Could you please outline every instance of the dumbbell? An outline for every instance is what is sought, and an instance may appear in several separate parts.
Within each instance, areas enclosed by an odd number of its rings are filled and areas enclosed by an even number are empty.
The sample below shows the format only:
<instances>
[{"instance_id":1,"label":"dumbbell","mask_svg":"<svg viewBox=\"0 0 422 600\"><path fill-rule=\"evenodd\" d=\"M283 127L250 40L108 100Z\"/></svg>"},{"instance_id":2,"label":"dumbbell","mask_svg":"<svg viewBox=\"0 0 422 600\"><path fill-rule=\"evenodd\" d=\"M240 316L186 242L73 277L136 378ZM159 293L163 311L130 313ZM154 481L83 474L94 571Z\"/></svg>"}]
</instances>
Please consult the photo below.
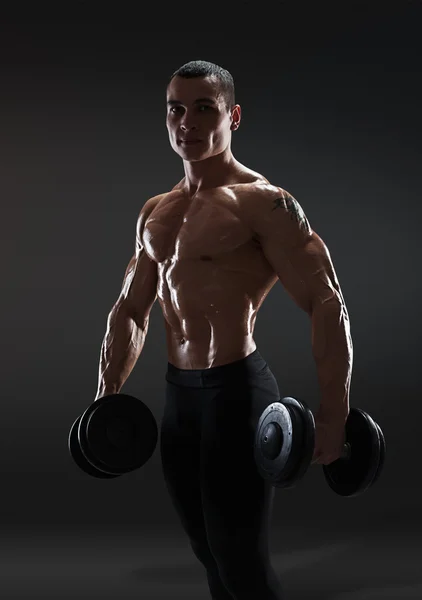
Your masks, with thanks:
<instances>
[{"instance_id":1,"label":"dumbbell","mask_svg":"<svg viewBox=\"0 0 422 600\"><path fill-rule=\"evenodd\" d=\"M255 462L259 473L275 487L286 489L296 486L306 473L311 463L315 446L315 422L312 412L304 402L292 397L285 397L279 402L273 403L266 407L260 417L255 431L254 452ZM384 435L380 427L368 413L358 408L351 408L345 426L345 443L340 458L328 465L323 465L324 476L330 488L337 494L350 497L363 493L378 480L384 464L386 447Z\"/></svg>"},{"instance_id":2,"label":"dumbbell","mask_svg":"<svg viewBox=\"0 0 422 600\"><path fill-rule=\"evenodd\" d=\"M142 467L153 455L158 441L158 429L156 421L150 409L140 400L126 394L115 394L102 397L92 403L74 422L70 430L68 438L68 448L71 456L79 468L89 475L99 478L107 479L114 478Z\"/></svg>"}]
</instances>

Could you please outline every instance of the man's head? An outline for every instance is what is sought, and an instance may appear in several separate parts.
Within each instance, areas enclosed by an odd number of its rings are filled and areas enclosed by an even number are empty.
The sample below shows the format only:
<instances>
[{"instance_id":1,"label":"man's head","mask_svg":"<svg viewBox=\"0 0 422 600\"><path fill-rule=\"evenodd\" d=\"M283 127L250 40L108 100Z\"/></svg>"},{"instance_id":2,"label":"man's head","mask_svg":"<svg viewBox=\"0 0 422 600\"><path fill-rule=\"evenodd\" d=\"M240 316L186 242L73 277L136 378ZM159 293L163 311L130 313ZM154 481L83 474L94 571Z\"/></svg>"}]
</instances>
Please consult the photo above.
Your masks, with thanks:
<instances>
[{"instance_id":1,"label":"man's head","mask_svg":"<svg viewBox=\"0 0 422 600\"><path fill-rule=\"evenodd\" d=\"M172 148L186 161L196 161L205 159L223 152L231 142L231 132L239 127L241 112L240 106L235 104L235 95L233 78L229 72L215 64L204 61L190 61L173 73L167 87L167 110L166 123ZM186 140L199 139L201 143L189 145L182 142Z\"/></svg>"}]
</instances>

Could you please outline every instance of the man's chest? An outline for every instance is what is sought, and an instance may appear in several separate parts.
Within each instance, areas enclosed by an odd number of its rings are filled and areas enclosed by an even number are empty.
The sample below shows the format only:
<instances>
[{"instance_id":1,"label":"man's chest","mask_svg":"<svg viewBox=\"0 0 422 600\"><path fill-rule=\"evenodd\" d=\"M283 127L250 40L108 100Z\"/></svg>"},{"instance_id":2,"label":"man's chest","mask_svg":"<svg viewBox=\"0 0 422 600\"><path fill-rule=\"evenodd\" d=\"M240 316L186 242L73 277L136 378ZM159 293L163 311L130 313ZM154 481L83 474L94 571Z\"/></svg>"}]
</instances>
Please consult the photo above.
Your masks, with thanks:
<instances>
[{"instance_id":1,"label":"man's chest","mask_svg":"<svg viewBox=\"0 0 422 600\"><path fill-rule=\"evenodd\" d=\"M205 256L210 259L218 255L229 253L253 238L253 233L246 219L242 217L242 197L229 192L219 193L204 193L189 201L183 195L164 198L151 213L146 221L142 234L142 242L149 257L158 263L171 259L199 259Z\"/></svg>"}]
</instances>

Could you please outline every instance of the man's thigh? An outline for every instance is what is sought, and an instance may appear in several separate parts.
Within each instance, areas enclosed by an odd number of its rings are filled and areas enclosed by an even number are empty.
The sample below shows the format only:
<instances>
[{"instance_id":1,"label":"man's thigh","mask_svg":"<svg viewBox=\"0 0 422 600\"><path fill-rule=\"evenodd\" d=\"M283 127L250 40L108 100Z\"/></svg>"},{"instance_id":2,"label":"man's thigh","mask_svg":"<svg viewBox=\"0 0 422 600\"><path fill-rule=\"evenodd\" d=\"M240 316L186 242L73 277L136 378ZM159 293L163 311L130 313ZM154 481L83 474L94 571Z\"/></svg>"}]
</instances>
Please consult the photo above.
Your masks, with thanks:
<instances>
[{"instance_id":1,"label":"man's thigh","mask_svg":"<svg viewBox=\"0 0 422 600\"><path fill-rule=\"evenodd\" d=\"M202 501L208 537L213 551L221 552L216 546L235 545L247 552L253 552L260 544L267 545L269 522L274 496L274 488L260 476L257 470L254 457L254 440L257 423L262 412L270 403L279 400L278 388L272 373L268 372L254 380L253 384L245 382L227 386L217 391L213 398L207 399L202 409L201 450L201 479Z\"/></svg>"},{"instance_id":2,"label":"man's thigh","mask_svg":"<svg viewBox=\"0 0 422 600\"><path fill-rule=\"evenodd\" d=\"M198 416L198 390L185 388L166 383L166 400L161 424L160 441L161 461L164 479L173 504L185 530L191 538L200 537L202 543L205 536L205 529L202 506L200 483L200 422Z\"/></svg>"}]
</instances>

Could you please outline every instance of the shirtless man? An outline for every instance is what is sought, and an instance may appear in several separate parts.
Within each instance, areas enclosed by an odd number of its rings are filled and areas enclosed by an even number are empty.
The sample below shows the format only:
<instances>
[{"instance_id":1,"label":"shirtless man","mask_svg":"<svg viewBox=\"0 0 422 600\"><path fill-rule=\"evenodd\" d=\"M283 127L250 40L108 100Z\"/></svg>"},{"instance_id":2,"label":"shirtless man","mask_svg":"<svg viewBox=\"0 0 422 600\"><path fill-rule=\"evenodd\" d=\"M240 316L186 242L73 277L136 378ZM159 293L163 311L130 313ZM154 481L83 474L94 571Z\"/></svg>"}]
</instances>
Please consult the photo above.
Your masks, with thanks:
<instances>
[{"instance_id":1,"label":"shirtless man","mask_svg":"<svg viewBox=\"0 0 422 600\"><path fill-rule=\"evenodd\" d=\"M316 441L313 462L327 464L339 458L344 441L344 426L349 410L349 394L353 351L347 310L327 247L311 227L299 203L287 192L237 161L231 151L232 132L238 130L242 108L234 102L233 77L226 71L211 63L192 61L174 73L168 85L166 122L171 146L183 160L185 176L172 190L147 200L140 212L136 230L136 248L125 275L121 294L109 315L101 354L97 398L119 392L141 354L148 330L150 311L157 297L165 319L168 359L166 378L166 399L160 438L161 459L167 488L196 556L205 567L211 596L214 600L279 600L285 596L270 563L268 538L274 488L259 476L254 463L253 442L257 422L264 408L281 397L274 375L256 347L253 335L258 310L278 279L295 302L311 317L313 349L322 399L316 417ZM281 319L278 335L283 344Z\"/></svg>"}]
</instances>

